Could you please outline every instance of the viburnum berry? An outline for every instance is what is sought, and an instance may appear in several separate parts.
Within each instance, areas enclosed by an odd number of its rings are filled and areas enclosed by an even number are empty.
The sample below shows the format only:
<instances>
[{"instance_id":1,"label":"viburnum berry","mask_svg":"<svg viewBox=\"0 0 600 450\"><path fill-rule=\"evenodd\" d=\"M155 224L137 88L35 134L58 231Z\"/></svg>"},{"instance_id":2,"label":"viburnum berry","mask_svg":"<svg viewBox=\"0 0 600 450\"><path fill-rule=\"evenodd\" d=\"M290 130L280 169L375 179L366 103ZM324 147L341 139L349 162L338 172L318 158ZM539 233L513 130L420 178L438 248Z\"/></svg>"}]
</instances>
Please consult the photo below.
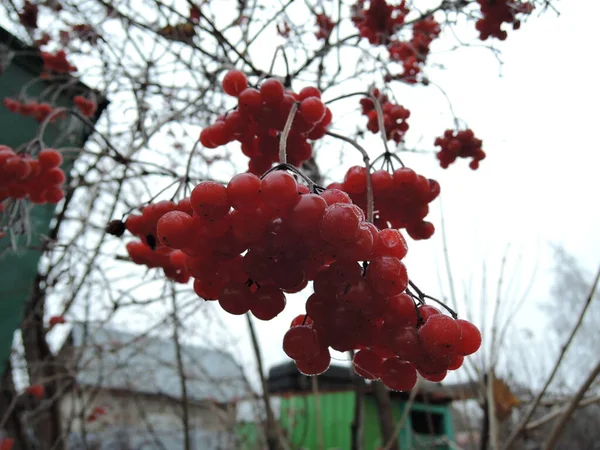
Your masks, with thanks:
<instances>
[{"instance_id":1,"label":"viburnum berry","mask_svg":"<svg viewBox=\"0 0 600 450\"><path fill-rule=\"evenodd\" d=\"M261 183L260 195L266 206L280 214L288 213L297 203L300 199L298 192L297 184L293 177L287 173L282 171L274 171L265 176Z\"/></svg>"},{"instance_id":2,"label":"viburnum berry","mask_svg":"<svg viewBox=\"0 0 600 450\"><path fill-rule=\"evenodd\" d=\"M196 214L209 220L215 220L223 217L229 211L230 207L226 187L219 183L212 181L204 181L197 185L193 190L190 197L191 205Z\"/></svg>"},{"instance_id":3,"label":"viburnum berry","mask_svg":"<svg viewBox=\"0 0 600 450\"><path fill-rule=\"evenodd\" d=\"M428 318L424 325L419 328L419 339L424 350L431 355L440 357L443 356L452 355L458 347L461 340L461 329L454 319L442 314L434 314Z\"/></svg>"},{"instance_id":4,"label":"viburnum berry","mask_svg":"<svg viewBox=\"0 0 600 450\"><path fill-rule=\"evenodd\" d=\"M62 316L51 316L49 320L49 325L52 327L58 324L62 324L66 323L65 318Z\"/></svg>"},{"instance_id":5,"label":"viburnum berry","mask_svg":"<svg viewBox=\"0 0 600 450\"><path fill-rule=\"evenodd\" d=\"M43 399L45 396L45 387L41 384L36 384L30 386L26 388L26 392L30 395L38 399Z\"/></svg>"},{"instance_id":6,"label":"viburnum berry","mask_svg":"<svg viewBox=\"0 0 600 450\"><path fill-rule=\"evenodd\" d=\"M230 70L225 76L222 82L222 86L225 93L231 96L236 97L244 90L248 87L248 81L245 74L243 72L236 70Z\"/></svg>"},{"instance_id":7,"label":"viburnum berry","mask_svg":"<svg viewBox=\"0 0 600 450\"><path fill-rule=\"evenodd\" d=\"M295 360L307 360L316 357L320 351L316 332L310 327L305 325L291 327L285 334L283 340L283 349L289 357Z\"/></svg>"},{"instance_id":8,"label":"viburnum berry","mask_svg":"<svg viewBox=\"0 0 600 450\"><path fill-rule=\"evenodd\" d=\"M327 207L322 217L320 224L320 228L321 236L329 242L333 243L346 242L355 239L358 233L359 226L362 219L354 204L338 203Z\"/></svg>"},{"instance_id":9,"label":"viburnum berry","mask_svg":"<svg viewBox=\"0 0 600 450\"><path fill-rule=\"evenodd\" d=\"M475 353L481 345L482 340L481 333L477 327L470 322L462 319L457 319L456 322L459 327L461 333L461 337L456 349L457 353L464 356Z\"/></svg>"},{"instance_id":10,"label":"viburnum berry","mask_svg":"<svg viewBox=\"0 0 600 450\"><path fill-rule=\"evenodd\" d=\"M267 321L272 319L281 313L285 309L286 303L285 295L279 288L272 286L261 286L254 294L251 307L252 314L258 319Z\"/></svg>"},{"instance_id":11,"label":"viburnum berry","mask_svg":"<svg viewBox=\"0 0 600 450\"><path fill-rule=\"evenodd\" d=\"M324 372L329 368L331 360L329 349L325 349L321 348L318 354L313 357L308 359L296 360L296 365L298 369L302 374L310 376L319 375Z\"/></svg>"},{"instance_id":12,"label":"viburnum berry","mask_svg":"<svg viewBox=\"0 0 600 450\"><path fill-rule=\"evenodd\" d=\"M398 358L388 358L381 364L381 380L385 386L394 391L408 391L412 389L416 383L417 379L417 373L415 367L412 363Z\"/></svg>"},{"instance_id":13,"label":"viburnum berry","mask_svg":"<svg viewBox=\"0 0 600 450\"><path fill-rule=\"evenodd\" d=\"M355 372L359 375L368 380L376 380L380 378L381 374L383 359L381 357L371 350L365 349L361 349L353 356L353 367Z\"/></svg>"},{"instance_id":14,"label":"viburnum berry","mask_svg":"<svg viewBox=\"0 0 600 450\"><path fill-rule=\"evenodd\" d=\"M315 97L309 97L301 101L299 111L303 118L308 122L312 124L319 122L323 117L325 113L325 106L319 98Z\"/></svg>"},{"instance_id":15,"label":"viburnum berry","mask_svg":"<svg viewBox=\"0 0 600 450\"><path fill-rule=\"evenodd\" d=\"M189 244L189 242L193 235L192 225L193 221L191 216L185 212L177 211L171 211L161 216L157 223L157 235L160 242L166 246L175 249L179 249L184 247Z\"/></svg>"},{"instance_id":16,"label":"viburnum berry","mask_svg":"<svg viewBox=\"0 0 600 450\"><path fill-rule=\"evenodd\" d=\"M274 105L278 105L283 100L284 92L284 88L282 83L278 80L274 78L269 78L262 83L260 87L260 94L262 102L266 104Z\"/></svg>"},{"instance_id":17,"label":"viburnum berry","mask_svg":"<svg viewBox=\"0 0 600 450\"><path fill-rule=\"evenodd\" d=\"M406 267L398 258L389 256L382 256L375 258L371 261L367 270L367 278L370 282L376 292L382 295L391 296L399 294L405 290L408 285L408 277Z\"/></svg>"},{"instance_id":18,"label":"viburnum berry","mask_svg":"<svg viewBox=\"0 0 600 450\"><path fill-rule=\"evenodd\" d=\"M253 301L253 297L248 286L243 283L229 283L224 285L219 295L218 301L222 309L231 314L238 315L247 313L251 308Z\"/></svg>"}]
</instances>

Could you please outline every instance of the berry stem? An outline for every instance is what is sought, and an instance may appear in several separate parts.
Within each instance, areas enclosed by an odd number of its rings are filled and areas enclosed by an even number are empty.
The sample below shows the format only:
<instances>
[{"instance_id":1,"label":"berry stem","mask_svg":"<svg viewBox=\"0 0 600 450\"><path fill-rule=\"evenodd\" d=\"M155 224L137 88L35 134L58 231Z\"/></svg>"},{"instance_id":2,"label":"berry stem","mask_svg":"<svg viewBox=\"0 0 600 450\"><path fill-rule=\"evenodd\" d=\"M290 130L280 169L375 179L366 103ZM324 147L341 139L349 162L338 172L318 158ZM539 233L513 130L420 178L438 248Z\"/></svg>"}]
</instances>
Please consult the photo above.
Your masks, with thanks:
<instances>
[{"instance_id":1,"label":"berry stem","mask_svg":"<svg viewBox=\"0 0 600 450\"><path fill-rule=\"evenodd\" d=\"M384 115L382 107L380 102L378 98L373 94L372 90L369 96L373 103L375 107L377 113L378 125L384 145L385 150L385 154L390 154L387 141L387 135L384 122ZM404 168L404 164L400 161L401 164Z\"/></svg>"},{"instance_id":2,"label":"berry stem","mask_svg":"<svg viewBox=\"0 0 600 450\"><path fill-rule=\"evenodd\" d=\"M417 287L415 283L409 280L409 284L415 291L420 299L423 300L428 299L433 301L437 303L445 309L451 314L454 319L458 319L458 314L451 308L441 301L431 296L426 294L421 290Z\"/></svg>"},{"instance_id":3,"label":"berry stem","mask_svg":"<svg viewBox=\"0 0 600 450\"><path fill-rule=\"evenodd\" d=\"M287 118L284 128L280 136L279 149L279 163L283 164L287 163L287 156L286 152L287 140L289 134L293 123L294 118L298 109L298 102L294 102L290 111Z\"/></svg>"},{"instance_id":4,"label":"berry stem","mask_svg":"<svg viewBox=\"0 0 600 450\"><path fill-rule=\"evenodd\" d=\"M370 159L367 151L354 140L339 134L329 131L326 134L341 140L345 141L353 146L362 154L364 163L366 168L366 183L367 205L367 216L366 220L371 223L373 222L374 208L374 202L371 179L370 165Z\"/></svg>"}]
</instances>

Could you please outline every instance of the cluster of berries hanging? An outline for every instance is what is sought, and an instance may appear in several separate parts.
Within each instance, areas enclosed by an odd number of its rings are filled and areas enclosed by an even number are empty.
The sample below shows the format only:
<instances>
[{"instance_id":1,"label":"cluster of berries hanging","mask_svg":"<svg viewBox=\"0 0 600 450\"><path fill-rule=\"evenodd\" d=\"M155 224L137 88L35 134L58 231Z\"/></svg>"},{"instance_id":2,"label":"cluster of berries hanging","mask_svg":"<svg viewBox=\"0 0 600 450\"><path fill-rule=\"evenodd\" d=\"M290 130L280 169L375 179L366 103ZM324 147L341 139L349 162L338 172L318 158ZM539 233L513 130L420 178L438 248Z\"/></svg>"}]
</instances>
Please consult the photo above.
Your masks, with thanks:
<instances>
[{"instance_id":1,"label":"cluster of berries hanging","mask_svg":"<svg viewBox=\"0 0 600 450\"><path fill-rule=\"evenodd\" d=\"M389 140L393 140L398 143L402 140L410 125L406 121L410 115L410 111L402 106L390 102L386 95L382 95L378 89L373 89L373 96L377 98L382 106L383 114L383 121L387 138ZM377 112L373 101L368 97L360 99L360 103L362 110L362 114L368 117L367 129L374 133L379 133L380 130Z\"/></svg>"},{"instance_id":2,"label":"cluster of berries hanging","mask_svg":"<svg viewBox=\"0 0 600 450\"><path fill-rule=\"evenodd\" d=\"M425 379L435 382L441 382L450 370L456 370L462 366L465 357L476 352L481 344L481 335L478 329L468 321L453 318L443 314L436 308L424 304L416 308L413 300L408 294L401 294L388 299L380 320L375 323L376 332L369 347L360 349L355 355L353 361L354 370L363 377L370 380L380 379L388 388L398 391L406 391L413 388L417 380L417 372Z\"/></svg>"},{"instance_id":3,"label":"cluster of berries hanging","mask_svg":"<svg viewBox=\"0 0 600 450\"><path fill-rule=\"evenodd\" d=\"M163 267L170 278L177 279L165 269L169 263L180 268L180 283L194 277L194 292L203 299L217 301L222 309L236 316L250 312L260 320L271 320L282 312L286 305L286 293L301 292L310 281L314 281L314 294L307 299L305 315L294 321L283 340L284 351L295 361L300 371L311 376L327 370L331 359L330 348L341 351L358 350L355 366L359 374L369 373L370 379L381 378L390 389L411 389L406 373L416 374L417 370L430 379L442 379L447 371L459 367L463 356L476 350L471 326L443 315L435 308L417 305L405 292L409 283L407 271L401 260L407 255L407 242L397 229L380 229L365 220L364 212L347 193L335 188L311 190L281 168L291 170L291 166L284 165L268 173L261 179L251 173L237 174L226 186L212 181L202 182L194 188L190 197L178 203L162 202L145 207L140 215L130 215L123 226L142 240L126 246L134 262ZM408 191L414 178L414 188L421 188L424 180L428 197L435 197L437 184L418 176L408 169L401 169L392 175L386 172L390 186L395 184ZM366 181L364 174L348 178L348 186ZM429 320L431 314L439 314L441 319ZM416 191L406 195L412 199L420 194ZM379 186L378 177L375 173L374 186Z\"/></svg>"},{"instance_id":4,"label":"cluster of berries hanging","mask_svg":"<svg viewBox=\"0 0 600 450\"><path fill-rule=\"evenodd\" d=\"M430 50L430 44L440 34L441 30L439 23L432 17L428 18L414 23L413 28L413 36L411 40L407 42L396 40L392 41L388 46L391 60L402 62L404 72L394 77L409 83L413 84L418 81L417 77L421 71L421 67L425 62Z\"/></svg>"},{"instance_id":5,"label":"cluster of berries hanging","mask_svg":"<svg viewBox=\"0 0 600 450\"><path fill-rule=\"evenodd\" d=\"M19 21L24 27L31 29L36 29L38 26L37 22L38 22L39 9L37 5L27 0L24 3L23 9L18 13Z\"/></svg>"},{"instance_id":6,"label":"cluster of berries hanging","mask_svg":"<svg viewBox=\"0 0 600 450\"><path fill-rule=\"evenodd\" d=\"M372 45L387 45L390 41L391 36L404 24L405 18L409 11L406 7L404 0L398 5L390 5L384 0L370 0L368 8L365 8L365 0L359 0L352 8L352 21L359 30L360 35L368 40Z\"/></svg>"},{"instance_id":7,"label":"cluster of berries hanging","mask_svg":"<svg viewBox=\"0 0 600 450\"><path fill-rule=\"evenodd\" d=\"M60 168L62 161L62 155L54 149L47 149L40 151L36 158L26 155L15 153L9 146L0 146L0 204L9 198L18 199L28 198L33 203L39 204L50 203L56 204L65 196L61 187L66 178L64 173Z\"/></svg>"},{"instance_id":8,"label":"cluster of berries hanging","mask_svg":"<svg viewBox=\"0 0 600 450\"><path fill-rule=\"evenodd\" d=\"M449 129L445 131L443 137L436 138L434 145L441 147L441 150L436 154L442 168L446 168L455 161L458 157L467 158L473 158L469 165L474 170L479 167L479 161L483 160L486 156L485 152L482 149L482 140L476 138L471 129L457 131Z\"/></svg>"},{"instance_id":9,"label":"cluster of berries hanging","mask_svg":"<svg viewBox=\"0 0 600 450\"><path fill-rule=\"evenodd\" d=\"M0 450L12 450L14 445L14 440L15 439L6 437L7 438L0 438Z\"/></svg>"},{"instance_id":10,"label":"cluster of berries hanging","mask_svg":"<svg viewBox=\"0 0 600 450\"><path fill-rule=\"evenodd\" d=\"M97 107L96 102L88 99L82 96L74 96L73 101L74 105L78 108L82 115L86 117L92 117L96 111Z\"/></svg>"},{"instance_id":11,"label":"cluster of berries hanging","mask_svg":"<svg viewBox=\"0 0 600 450\"><path fill-rule=\"evenodd\" d=\"M89 423L90 423L94 422L103 416L107 414L107 412L108 412L106 408L101 406L95 406L85 420Z\"/></svg>"},{"instance_id":12,"label":"cluster of berries hanging","mask_svg":"<svg viewBox=\"0 0 600 450\"><path fill-rule=\"evenodd\" d=\"M46 393L45 391L45 387L41 384L36 384L30 386L25 389L25 392L29 395L39 400L43 399L44 398Z\"/></svg>"},{"instance_id":13,"label":"cluster of berries hanging","mask_svg":"<svg viewBox=\"0 0 600 450\"><path fill-rule=\"evenodd\" d=\"M428 239L434 234L434 225L424 220L429 211L428 204L434 200L440 194L440 186L438 182L419 175L409 168L400 168L391 173L385 170L376 170L371 175L375 216L374 224L380 229L390 228L395 229L406 229L407 233L415 240ZM367 205L367 184L365 167L353 166L347 170L343 183L333 183L327 188L338 188L349 194L354 204L359 206L366 211Z\"/></svg>"},{"instance_id":14,"label":"cluster of berries hanging","mask_svg":"<svg viewBox=\"0 0 600 450\"><path fill-rule=\"evenodd\" d=\"M280 81L274 78L265 80L260 86L260 90L248 87L248 81L244 73L233 69L224 76L222 84L224 92L238 99L237 109L218 118L216 122L203 130L200 135L200 141L206 148L215 148L235 140L241 142L242 153L250 158L249 165L250 172L260 175L270 168L278 159L280 135L295 103L299 103L298 111L294 118L287 142L287 159L290 164L299 166L312 156L312 145L306 140L315 140L323 137L332 119L331 111L323 103L320 98L321 94L317 88L307 87L296 93L285 89Z\"/></svg>"},{"instance_id":15,"label":"cluster of berries hanging","mask_svg":"<svg viewBox=\"0 0 600 450\"><path fill-rule=\"evenodd\" d=\"M21 115L25 117L31 117L38 122L42 122L55 112L56 109L50 103L40 103L33 101L29 101L25 103L13 98L7 97L3 99L3 104L10 112ZM78 95L73 98L73 104L81 113L84 117L92 117L96 111L98 105L94 101ZM58 113L52 117L51 122L53 122L60 118L65 117L65 113Z\"/></svg>"},{"instance_id":16,"label":"cluster of berries hanging","mask_svg":"<svg viewBox=\"0 0 600 450\"><path fill-rule=\"evenodd\" d=\"M63 74L77 71L77 67L69 63L67 60L66 54L64 50L60 50L55 53L51 53L42 51L40 54L44 64L44 70L54 72L58 74Z\"/></svg>"},{"instance_id":17,"label":"cluster of berries hanging","mask_svg":"<svg viewBox=\"0 0 600 450\"><path fill-rule=\"evenodd\" d=\"M31 117L38 122L42 122L54 112L53 106L47 103L40 103L32 101L25 103L23 103L15 99L9 98L8 97L3 99L3 104L10 112L27 117ZM58 114L50 120L55 121L60 116Z\"/></svg>"},{"instance_id":18,"label":"cluster of berries hanging","mask_svg":"<svg viewBox=\"0 0 600 450\"><path fill-rule=\"evenodd\" d=\"M476 22L476 29L479 31L481 40L486 40L490 37L494 37L504 41L507 37L507 32L501 29L503 23L510 23L515 30L520 28L520 21L516 18L517 14L530 14L534 8L533 4L529 2L523 2L516 0L496 0L492 2L488 0L476 0L480 6L483 17Z\"/></svg>"},{"instance_id":19,"label":"cluster of berries hanging","mask_svg":"<svg viewBox=\"0 0 600 450\"><path fill-rule=\"evenodd\" d=\"M317 39L327 40L329 37L335 25L331 18L325 14L316 14L316 24L318 28L316 35ZM288 32L289 35L289 29Z\"/></svg>"},{"instance_id":20,"label":"cluster of berries hanging","mask_svg":"<svg viewBox=\"0 0 600 450\"><path fill-rule=\"evenodd\" d=\"M132 234L139 237L140 241L132 241L127 244L126 248L131 259L135 264L144 265L150 268L162 268L166 277L180 283L188 283L190 276L185 267L185 254L162 244L157 238L157 224L163 215L173 212L178 212L189 216L193 213L188 198L177 203L164 201L148 205L140 209L141 215L133 214L128 216L124 226ZM123 230L117 230L114 234L122 234Z\"/></svg>"}]
</instances>

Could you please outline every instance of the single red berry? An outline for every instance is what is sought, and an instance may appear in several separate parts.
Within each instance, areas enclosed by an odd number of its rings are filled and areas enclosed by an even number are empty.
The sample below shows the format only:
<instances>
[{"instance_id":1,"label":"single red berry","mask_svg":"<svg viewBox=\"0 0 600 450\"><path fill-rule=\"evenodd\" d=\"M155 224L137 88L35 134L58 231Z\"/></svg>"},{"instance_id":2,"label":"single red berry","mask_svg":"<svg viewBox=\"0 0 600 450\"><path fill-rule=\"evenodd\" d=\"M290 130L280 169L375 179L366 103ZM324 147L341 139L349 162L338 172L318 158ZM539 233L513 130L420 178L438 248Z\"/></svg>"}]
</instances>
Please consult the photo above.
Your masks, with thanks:
<instances>
[{"instance_id":1,"label":"single red berry","mask_svg":"<svg viewBox=\"0 0 600 450\"><path fill-rule=\"evenodd\" d=\"M62 324L66 323L66 322L63 316L51 316L49 320L49 324L51 327L56 325L58 324Z\"/></svg>"},{"instance_id":2,"label":"single red berry","mask_svg":"<svg viewBox=\"0 0 600 450\"><path fill-rule=\"evenodd\" d=\"M43 385L39 384L35 384L30 386L26 388L26 392L30 395L38 399L43 399L45 395L45 389Z\"/></svg>"},{"instance_id":3,"label":"single red berry","mask_svg":"<svg viewBox=\"0 0 600 450\"><path fill-rule=\"evenodd\" d=\"M230 208L226 187L221 184L213 181L204 181L197 185L193 190L191 194L190 201L195 213L209 220L215 220L221 218L226 215Z\"/></svg>"},{"instance_id":4,"label":"single red berry","mask_svg":"<svg viewBox=\"0 0 600 450\"><path fill-rule=\"evenodd\" d=\"M263 82L260 88L260 92L261 98L263 102L269 105L277 105L283 100L284 94L284 88L281 82L274 78L270 78Z\"/></svg>"},{"instance_id":5,"label":"single red berry","mask_svg":"<svg viewBox=\"0 0 600 450\"><path fill-rule=\"evenodd\" d=\"M193 221L191 216L184 212L178 211L170 211L162 216L158 221L156 231L159 241L166 246L175 249L185 248L193 237L193 232L192 225Z\"/></svg>"},{"instance_id":6,"label":"single red berry","mask_svg":"<svg viewBox=\"0 0 600 450\"><path fill-rule=\"evenodd\" d=\"M297 183L293 177L284 171L274 171L265 176L261 183L261 197L267 207L275 212L279 215L286 214L297 204L301 197L298 193Z\"/></svg>"},{"instance_id":7,"label":"single red berry","mask_svg":"<svg viewBox=\"0 0 600 450\"><path fill-rule=\"evenodd\" d=\"M320 99L316 97L310 97L303 100L300 104L299 111L301 115L307 122L312 124L317 123L322 119L325 113L325 107Z\"/></svg>"},{"instance_id":8,"label":"single red berry","mask_svg":"<svg viewBox=\"0 0 600 450\"><path fill-rule=\"evenodd\" d=\"M63 160L61 153L53 149L45 149L40 151L37 157L42 169L49 169L57 167L61 165Z\"/></svg>"},{"instance_id":9,"label":"single red berry","mask_svg":"<svg viewBox=\"0 0 600 450\"><path fill-rule=\"evenodd\" d=\"M262 200L260 195L261 181L256 175L249 173L243 173L235 176L231 179L227 186L227 196L233 208L242 212L253 213L261 206Z\"/></svg>"},{"instance_id":10,"label":"single red berry","mask_svg":"<svg viewBox=\"0 0 600 450\"><path fill-rule=\"evenodd\" d=\"M285 334L283 340L283 349L289 357L295 360L308 360L315 357L319 354L320 350L315 330L305 325L291 327Z\"/></svg>"},{"instance_id":11,"label":"single red berry","mask_svg":"<svg viewBox=\"0 0 600 450\"><path fill-rule=\"evenodd\" d=\"M408 285L408 277L406 267L398 258L390 256L381 256L373 259L370 263L367 269L366 275L374 289L378 294L386 296L393 296L402 293Z\"/></svg>"},{"instance_id":12,"label":"single red berry","mask_svg":"<svg viewBox=\"0 0 600 450\"><path fill-rule=\"evenodd\" d=\"M328 369L331 361L330 353L328 348L324 349L321 349L318 355L312 358L303 360L297 360L296 365L298 369L302 374L310 376L319 375L324 372Z\"/></svg>"},{"instance_id":13,"label":"single red berry","mask_svg":"<svg viewBox=\"0 0 600 450\"><path fill-rule=\"evenodd\" d=\"M353 364L354 371L359 375L368 380L376 380L380 378L381 374L383 359L381 357L371 350L365 349L361 349L354 355Z\"/></svg>"},{"instance_id":14,"label":"single red berry","mask_svg":"<svg viewBox=\"0 0 600 450\"><path fill-rule=\"evenodd\" d=\"M417 379L417 374L414 365L407 361L402 360L398 358L389 358L384 361L381 367L381 381L390 389L396 391L410 391L416 383Z\"/></svg>"},{"instance_id":15,"label":"single red berry","mask_svg":"<svg viewBox=\"0 0 600 450\"><path fill-rule=\"evenodd\" d=\"M428 318L424 325L419 328L419 338L422 346L426 352L433 356L440 357L451 355L455 352L461 340L461 329L454 319L448 316L441 314L434 314Z\"/></svg>"},{"instance_id":16,"label":"single red berry","mask_svg":"<svg viewBox=\"0 0 600 450\"><path fill-rule=\"evenodd\" d=\"M252 314L258 319L267 321L273 319L285 309L286 303L285 294L278 288L274 286L261 286L254 294L251 309Z\"/></svg>"},{"instance_id":17,"label":"single red berry","mask_svg":"<svg viewBox=\"0 0 600 450\"><path fill-rule=\"evenodd\" d=\"M225 76L222 82L222 86L224 91L230 96L237 97L242 91L248 87L248 81L245 74L243 72L236 70L230 70Z\"/></svg>"},{"instance_id":18,"label":"single red berry","mask_svg":"<svg viewBox=\"0 0 600 450\"><path fill-rule=\"evenodd\" d=\"M253 297L248 286L243 283L229 283L224 286L219 295L219 303L222 309L231 314L236 315L241 315L248 312L253 302Z\"/></svg>"},{"instance_id":19,"label":"single red berry","mask_svg":"<svg viewBox=\"0 0 600 450\"><path fill-rule=\"evenodd\" d=\"M481 345L482 340L481 333L477 327L470 322L462 319L458 319L456 320L461 332L461 338L456 350L458 354L465 356L475 353Z\"/></svg>"}]
</instances>

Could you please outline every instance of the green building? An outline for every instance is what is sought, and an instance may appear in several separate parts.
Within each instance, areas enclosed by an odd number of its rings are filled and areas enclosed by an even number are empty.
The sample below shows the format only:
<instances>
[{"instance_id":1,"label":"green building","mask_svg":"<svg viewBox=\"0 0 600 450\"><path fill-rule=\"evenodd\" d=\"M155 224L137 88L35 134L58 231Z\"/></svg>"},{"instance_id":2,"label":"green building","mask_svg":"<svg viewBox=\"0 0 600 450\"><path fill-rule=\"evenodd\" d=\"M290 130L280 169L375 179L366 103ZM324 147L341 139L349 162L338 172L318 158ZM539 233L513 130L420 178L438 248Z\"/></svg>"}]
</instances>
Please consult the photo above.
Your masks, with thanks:
<instances>
[{"instance_id":1,"label":"green building","mask_svg":"<svg viewBox=\"0 0 600 450\"><path fill-rule=\"evenodd\" d=\"M311 378L299 373L293 362L271 368L267 383L276 415L293 449L320 450L349 450L351 446L351 427L354 419L356 382L348 367L332 365L325 373L317 377L318 395L314 396ZM455 431L451 409L456 390L443 388L439 383L423 382L398 435L401 450L431 449L438 450L450 450L455 437ZM383 447L376 402L369 384L364 384L364 413L363 450L376 450ZM239 427L240 447L246 450L263 449L263 444L258 441L256 423L245 423ZM394 417L399 421L407 406L408 393L400 392L390 392Z\"/></svg>"},{"instance_id":2,"label":"green building","mask_svg":"<svg viewBox=\"0 0 600 450\"><path fill-rule=\"evenodd\" d=\"M0 145L7 145L16 149L38 137L40 125L34 118L12 113L1 103L6 98L17 99L23 102L29 101L46 102L55 107L73 107L73 97L79 95L95 97L98 107L95 116L89 119L95 123L108 103L103 97L72 77L59 77L55 79L45 79L40 76L43 71L43 62L36 48L28 46L4 29L0 27L0 121L1 125ZM0 373L4 372L5 366L10 354L14 333L20 326L26 303L31 295L41 255L39 250L41 239L49 234L51 221L55 214L56 204L35 205L24 201L29 227L29 239L18 237L16 252L12 247L9 235L0 241L0 272L4 281L0 289ZM92 132L90 128L69 118L57 120L47 127L43 137L44 144L48 147L70 147L81 148ZM69 180L69 174L77 157L76 152L64 156L64 162L61 167L67 176L67 185Z\"/></svg>"}]
</instances>

